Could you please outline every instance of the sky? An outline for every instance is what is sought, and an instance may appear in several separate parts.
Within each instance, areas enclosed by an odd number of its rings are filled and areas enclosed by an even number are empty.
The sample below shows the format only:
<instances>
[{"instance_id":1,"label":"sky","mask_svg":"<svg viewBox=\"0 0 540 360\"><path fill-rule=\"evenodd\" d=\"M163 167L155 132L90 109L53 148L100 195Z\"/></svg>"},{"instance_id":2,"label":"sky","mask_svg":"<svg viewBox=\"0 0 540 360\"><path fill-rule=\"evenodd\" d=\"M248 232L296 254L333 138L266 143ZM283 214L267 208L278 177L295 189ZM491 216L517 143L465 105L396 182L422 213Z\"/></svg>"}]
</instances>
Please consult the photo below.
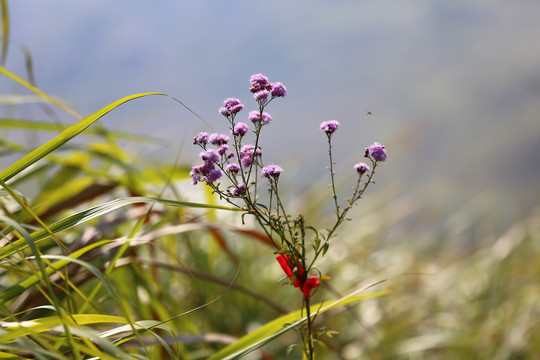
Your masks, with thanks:
<instances>
[{"instance_id":1,"label":"sky","mask_svg":"<svg viewBox=\"0 0 540 360\"><path fill-rule=\"evenodd\" d=\"M320 122L335 119L342 123L334 144L338 174L347 177L354 163L362 160L363 149L375 141L383 143L389 152L388 163L377 173L379 186L395 189L396 196L412 196L427 209L441 209L441 216L457 211L489 191L487 208L500 207L499 215L513 219L537 205L540 175L540 35L540 1L423 1L419 0L369 1L354 0L236 1L187 1L69 0L45 1L20 0L8 2L11 19L11 43L7 69L24 76L22 45L31 51L38 86L87 116L119 98L135 93L159 90L179 99L205 119L217 131L226 131L226 124L217 111L226 97L239 97L250 111L255 106L249 91L249 76L258 72L287 85L288 95L267 108L273 119L262 141L266 161L282 163L290 186L304 187L325 174L326 141L318 129ZM130 103L102 120L107 127L155 135L183 146L182 161L195 161L198 151L188 145L198 131L209 130L204 123L169 98L152 98ZM143 149L149 157L175 158L176 149ZM0 83L0 91L12 91L14 86L5 80ZM34 111L31 116L45 120L48 115ZM65 115L65 122L75 121Z\"/></svg>"}]
</instances>

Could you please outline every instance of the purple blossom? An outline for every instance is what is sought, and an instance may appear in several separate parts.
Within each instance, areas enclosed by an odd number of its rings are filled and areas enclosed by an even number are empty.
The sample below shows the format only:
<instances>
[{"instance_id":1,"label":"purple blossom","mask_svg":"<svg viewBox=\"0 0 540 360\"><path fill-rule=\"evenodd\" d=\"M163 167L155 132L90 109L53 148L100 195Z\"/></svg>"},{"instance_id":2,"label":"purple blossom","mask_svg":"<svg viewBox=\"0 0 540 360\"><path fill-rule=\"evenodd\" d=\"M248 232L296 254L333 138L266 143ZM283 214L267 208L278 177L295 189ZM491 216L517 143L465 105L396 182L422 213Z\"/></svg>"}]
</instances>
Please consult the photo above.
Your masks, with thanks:
<instances>
[{"instance_id":1,"label":"purple blossom","mask_svg":"<svg viewBox=\"0 0 540 360\"><path fill-rule=\"evenodd\" d=\"M362 162L355 164L354 167L360 175L361 175L365 173L370 171L370 169L368 165Z\"/></svg>"},{"instance_id":2,"label":"purple blossom","mask_svg":"<svg viewBox=\"0 0 540 360\"><path fill-rule=\"evenodd\" d=\"M270 91L266 90L262 90L253 94L256 101L260 103L262 105L266 105L264 104L268 103L270 95Z\"/></svg>"},{"instance_id":3,"label":"purple blossom","mask_svg":"<svg viewBox=\"0 0 540 360\"><path fill-rule=\"evenodd\" d=\"M207 171L206 176L206 181L211 183L216 181L221 178L223 174L221 170L215 168L211 168Z\"/></svg>"},{"instance_id":4,"label":"purple blossom","mask_svg":"<svg viewBox=\"0 0 540 360\"><path fill-rule=\"evenodd\" d=\"M246 189L246 187L244 183L239 183L238 186L234 187L231 192L232 195L235 196L240 196L244 194Z\"/></svg>"},{"instance_id":5,"label":"purple blossom","mask_svg":"<svg viewBox=\"0 0 540 360\"><path fill-rule=\"evenodd\" d=\"M193 172L190 172L191 180L192 178L192 183L193 185L197 185L201 180L201 176L200 175Z\"/></svg>"},{"instance_id":6,"label":"purple blossom","mask_svg":"<svg viewBox=\"0 0 540 360\"><path fill-rule=\"evenodd\" d=\"M207 132L201 132L195 136L193 142L193 144L198 145L196 144L205 145L208 143L209 135Z\"/></svg>"},{"instance_id":7,"label":"purple blossom","mask_svg":"<svg viewBox=\"0 0 540 360\"><path fill-rule=\"evenodd\" d=\"M329 135L335 132L340 124L339 123L338 121L334 120L329 120L331 121L326 121L321 123L320 128L320 130L325 132L325 133Z\"/></svg>"},{"instance_id":8,"label":"purple blossom","mask_svg":"<svg viewBox=\"0 0 540 360\"><path fill-rule=\"evenodd\" d=\"M246 167L250 166L252 162L254 156L260 156L262 151L258 148L255 152L255 146L250 144L251 145L244 145L241 150L240 153L240 160L243 166Z\"/></svg>"},{"instance_id":9,"label":"purple blossom","mask_svg":"<svg viewBox=\"0 0 540 360\"><path fill-rule=\"evenodd\" d=\"M271 92L272 96L277 97L284 97L286 94L287 89L286 88L281 82L271 83L272 87Z\"/></svg>"},{"instance_id":10,"label":"purple blossom","mask_svg":"<svg viewBox=\"0 0 540 360\"><path fill-rule=\"evenodd\" d=\"M277 179L283 170L280 166L275 164L272 164L265 167L261 170L261 175L264 177L268 178L272 177Z\"/></svg>"},{"instance_id":11,"label":"purple blossom","mask_svg":"<svg viewBox=\"0 0 540 360\"><path fill-rule=\"evenodd\" d=\"M192 179L192 183L195 185L201 181L209 182L213 182L219 179L223 174L220 170L215 167L214 163L205 162L204 164L200 165L193 166L190 175Z\"/></svg>"},{"instance_id":12,"label":"purple blossom","mask_svg":"<svg viewBox=\"0 0 540 360\"><path fill-rule=\"evenodd\" d=\"M208 142L215 145L223 145L228 143L230 139L228 135L222 134L214 133L210 135L209 136Z\"/></svg>"},{"instance_id":13,"label":"purple blossom","mask_svg":"<svg viewBox=\"0 0 540 360\"><path fill-rule=\"evenodd\" d=\"M229 146L225 144L219 147L217 151L219 155L223 155L229 150Z\"/></svg>"},{"instance_id":14,"label":"purple blossom","mask_svg":"<svg viewBox=\"0 0 540 360\"><path fill-rule=\"evenodd\" d=\"M232 163L228 165L227 166L225 170L231 173L238 173L240 170L240 166L236 163Z\"/></svg>"},{"instance_id":15,"label":"purple blossom","mask_svg":"<svg viewBox=\"0 0 540 360\"><path fill-rule=\"evenodd\" d=\"M232 133L233 135L242 137L247 133L249 129L248 125L242 122L238 122L234 127Z\"/></svg>"},{"instance_id":16,"label":"purple blossom","mask_svg":"<svg viewBox=\"0 0 540 360\"><path fill-rule=\"evenodd\" d=\"M375 161L379 161L382 162L386 160L387 156L387 154L384 146L383 146L378 142L376 142L370 146L367 150L367 152Z\"/></svg>"},{"instance_id":17,"label":"purple blossom","mask_svg":"<svg viewBox=\"0 0 540 360\"><path fill-rule=\"evenodd\" d=\"M240 101L239 99L233 98L229 98L224 101L224 105L219 111L221 114L228 117L229 116L237 113L242 110L244 106Z\"/></svg>"},{"instance_id":18,"label":"purple blossom","mask_svg":"<svg viewBox=\"0 0 540 360\"><path fill-rule=\"evenodd\" d=\"M249 119L254 123L261 121L261 115L259 111L251 111L249 114ZM266 125L270 123L272 119L270 115L268 113L264 112L262 114L262 124L265 125Z\"/></svg>"},{"instance_id":19,"label":"purple blossom","mask_svg":"<svg viewBox=\"0 0 540 360\"><path fill-rule=\"evenodd\" d=\"M220 155L214 150L207 150L200 153L201 158L206 162L204 163L211 164L216 163L220 161Z\"/></svg>"},{"instance_id":20,"label":"purple blossom","mask_svg":"<svg viewBox=\"0 0 540 360\"><path fill-rule=\"evenodd\" d=\"M255 74L250 77L250 81L251 85L250 91L253 93L257 93L263 90L268 90L268 91L272 90L272 84L269 82L267 77L262 74Z\"/></svg>"}]
</instances>

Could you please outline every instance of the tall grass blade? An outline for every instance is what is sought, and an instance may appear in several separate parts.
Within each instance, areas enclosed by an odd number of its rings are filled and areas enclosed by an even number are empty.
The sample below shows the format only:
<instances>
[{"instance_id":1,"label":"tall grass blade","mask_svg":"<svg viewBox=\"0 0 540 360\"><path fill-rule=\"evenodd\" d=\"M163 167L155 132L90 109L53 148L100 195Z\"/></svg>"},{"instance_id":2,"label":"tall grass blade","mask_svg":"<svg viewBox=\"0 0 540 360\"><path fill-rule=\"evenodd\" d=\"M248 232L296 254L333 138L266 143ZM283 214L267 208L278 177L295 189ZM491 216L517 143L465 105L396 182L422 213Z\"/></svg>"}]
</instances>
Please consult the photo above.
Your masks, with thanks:
<instances>
[{"instance_id":1,"label":"tall grass blade","mask_svg":"<svg viewBox=\"0 0 540 360\"><path fill-rule=\"evenodd\" d=\"M36 162L55 150L82 132L93 123L115 108L129 101L139 98L152 95L160 95L164 96L166 94L153 92L155 93L144 93L131 95L118 100L76 123L65 130L59 135L33 151L7 168L0 172L0 179L7 181L32 164ZM6 70L1 67L0 68L0 72Z\"/></svg>"},{"instance_id":2,"label":"tall grass blade","mask_svg":"<svg viewBox=\"0 0 540 360\"><path fill-rule=\"evenodd\" d=\"M301 310L299 310L280 317L270 322L241 338L234 343L224 348L215 354L209 357L208 360L228 360L240 358L261 347L288 331L304 323L306 319ZM354 295L355 293L325 304L323 303L315 304L311 306L311 313L313 317L329 310L366 299L391 294L390 290L378 292L364 295Z\"/></svg>"}]
</instances>

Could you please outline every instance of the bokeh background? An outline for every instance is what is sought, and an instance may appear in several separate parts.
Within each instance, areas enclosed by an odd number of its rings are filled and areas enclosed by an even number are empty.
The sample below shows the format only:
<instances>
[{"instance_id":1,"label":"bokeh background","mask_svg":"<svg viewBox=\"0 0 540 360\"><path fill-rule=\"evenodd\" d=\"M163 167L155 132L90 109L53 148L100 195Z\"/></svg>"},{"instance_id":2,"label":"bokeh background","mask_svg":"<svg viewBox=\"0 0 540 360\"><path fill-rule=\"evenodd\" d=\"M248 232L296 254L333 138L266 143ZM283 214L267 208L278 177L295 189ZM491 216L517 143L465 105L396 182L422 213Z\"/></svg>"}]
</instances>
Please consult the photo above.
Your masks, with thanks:
<instances>
[{"instance_id":1,"label":"bokeh background","mask_svg":"<svg viewBox=\"0 0 540 360\"><path fill-rule=\"evenodd\" d=\"M384 143L390 156L377 174L376 185L370 188L365 207L357 210L358 221L351 223L347 234L362 237L366 250L373 243L403 250L393 261L414 264L414 247L400 248L400 241L411 240L425 250L444 239L446 249L455 256L495 242L522 219L533 219L540 197L540 32L540 2L532 0L513 1L346 1L299 0L295 1L139 1L117 0L42 1L18 0L9 3L11 21L9 57L5 67L22 76L25 72L23 46L31 52L38 87L87 115L124 96L145 91L161 91L179 99L208 122L215 131L225 131L226 124L217 111L226 97L239 97L249 108L255 106L249 91L249 76L259 72L288 86L287 96L268 107L273 119L262 140L266 162L279 162L286 169L282 179L293 207L310 201L319 216L327 203L313 200L327 184L325 136L317 128L322 121L335 119L341 122L334 149L340 187L344 197L354 174L352 165L362 159L363 149L374 141ZM176 102L166 98L146 98L123 106L100 120L109 128L162 137L165 146L125 143L126 150L158 162L174 160L179 150L182 164L196 161L198 150L189 145L194 134L209 127ZM49 115L37 107L24 106L9 110L22 117L47 120ZM434 274L444 268L445 252L438 249ZM339 261L351 249L337 244L332 256ZM378 270L385 267L385 253L368 265ZM387 266L385 276L398 274L409 266ZM76 120L58 110L55 115L66 124ZM16 86L4 80L1 91L18 91ZM435 281L456 280L457 272L451 272ZM467 270L466 276L473 276L481 267ZM351 282L354 269L345 272Z\"/></svg>"},{"instance_id":2,"label":"bokeh background","mask_svg":"<svg viewBox=\"0 0 540 360\"><path fill-rule=\"evenodd\" d=\"M463 206L480 207L479 212L497 217L495 225L509 225L537 204L540 193L540 46L536 46L540 33L540 4L534 0L474 2L466 1L333 1L211 2L179 1L147 2L97 0L40 2L21 0L10 3L12 43L8 67L23 74L22 45L32 52L37 83L42 89L74 106L81 114L89 114L119 98L137 92L162 91L181 100L221 132L225 124L217 111L226 97L237 97L250 104L249 75L261 72L289 87L287 97L269 109L275 120L265 140L267 161L279 161L286 166L288 184L303 186L326 173L320 159L325 153L324 137L319 133L318 123L335 118L343 124L335 149L340 174L347 176L367 145L376 140L384 143L390 153L389 164L379 175L379 183L395 186L395 195L409 194L416 205L437 212L438 223ZM147 99L124 107L103 121L108 127L155 135L177 144L185 142L182 158L191 162L197 154L189 145L192 135L206 125L171 100ZM176 149L146 149L150 156L175 158Z\"/></svg>"}]
</instances>

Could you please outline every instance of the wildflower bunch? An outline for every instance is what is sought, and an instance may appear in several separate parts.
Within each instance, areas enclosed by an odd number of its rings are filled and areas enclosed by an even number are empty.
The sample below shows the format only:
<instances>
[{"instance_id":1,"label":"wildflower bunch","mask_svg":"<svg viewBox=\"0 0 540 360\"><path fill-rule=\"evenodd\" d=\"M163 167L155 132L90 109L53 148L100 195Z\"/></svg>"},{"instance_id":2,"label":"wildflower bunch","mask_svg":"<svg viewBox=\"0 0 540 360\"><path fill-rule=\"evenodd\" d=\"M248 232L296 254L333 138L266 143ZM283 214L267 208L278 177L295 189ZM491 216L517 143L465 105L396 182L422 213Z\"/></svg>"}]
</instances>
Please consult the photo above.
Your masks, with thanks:
<instances>
[{"instance_id":1,"label":"wildflower bunch","mask_svg":"<svg viewBox=\"0 0 540 360\"><path fill-rule=\"evenodd\" d=\"M276 259L292 285L300 290L306 315L307 324L303 330L304 351L307 359L313 359L314 349L313 319L310 310L310 298L318 288L323 277L314 265L317 259L325 255L338 227L346 218L347 213L360 198L370 183L378 165L386 159L386 148L377 142L365 149L364 155L370 165L360 162L353 166L358 175L352 194L341 208L336 194L334 164L332 156L332 138L340 125L338 121L333 120L322 122L319 129L327 135L332 195L334 200L336 219L333 225L324 231L319 231L315 227L306 225L304 218L301 214L293 218L288 214L280 197L278 184L281 175L284 171L280 165L274 164L265 165L263 161L263 152L259 144L263 128L271 123L272 117L264 110L273 100L284 97L288 91L281 82L272 83L264 74L256 74L250 77L250 89L255 101L256 109L249 112L247 118L252 125L238 120L239 113L244 107L240 100L235 98L227 98L218 112L227 119L229 126L229 135L225 134L201 132L194 137L193 144L202 148L200 155L203 164L193 166L190 174L193 184L205 183L222 199L252 215L275 245ZM259 195L261 178L264 178L268 195L267 205L261 204ZM254 138L251 143L247 139L250 128ZM308 238L308 230L313 234Z\"/></svg>"}]
</instances>

